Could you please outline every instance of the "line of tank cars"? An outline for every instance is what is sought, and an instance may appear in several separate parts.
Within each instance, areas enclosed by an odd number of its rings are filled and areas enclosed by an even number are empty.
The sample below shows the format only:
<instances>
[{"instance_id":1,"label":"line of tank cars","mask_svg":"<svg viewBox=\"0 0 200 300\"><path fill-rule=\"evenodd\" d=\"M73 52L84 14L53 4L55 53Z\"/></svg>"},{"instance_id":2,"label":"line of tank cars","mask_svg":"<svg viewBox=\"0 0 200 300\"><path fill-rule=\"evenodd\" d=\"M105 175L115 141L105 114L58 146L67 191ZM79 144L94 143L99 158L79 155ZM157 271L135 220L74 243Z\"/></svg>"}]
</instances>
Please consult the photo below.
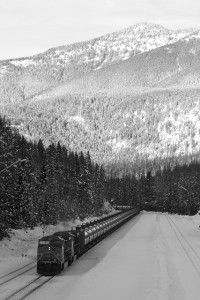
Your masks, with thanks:
<instances>
[{"instance_id":1,"label":"line of tank cars","mask_svg":"<svg viewBox=\"0 0 200 300\"><path fill-rule=\"evenodd\" d=\"M65 262L68 262L68 265L71 265L75 258L77 258L100 241L134 216L140 212L139 206L121 211L115 213L83 224L75 227L72 227L70 231L63 231L57 232L52 235L43 237L38 241L37 262L37 273L43 275L56 274L64 269Z\"/></svg>"}]
</instances>

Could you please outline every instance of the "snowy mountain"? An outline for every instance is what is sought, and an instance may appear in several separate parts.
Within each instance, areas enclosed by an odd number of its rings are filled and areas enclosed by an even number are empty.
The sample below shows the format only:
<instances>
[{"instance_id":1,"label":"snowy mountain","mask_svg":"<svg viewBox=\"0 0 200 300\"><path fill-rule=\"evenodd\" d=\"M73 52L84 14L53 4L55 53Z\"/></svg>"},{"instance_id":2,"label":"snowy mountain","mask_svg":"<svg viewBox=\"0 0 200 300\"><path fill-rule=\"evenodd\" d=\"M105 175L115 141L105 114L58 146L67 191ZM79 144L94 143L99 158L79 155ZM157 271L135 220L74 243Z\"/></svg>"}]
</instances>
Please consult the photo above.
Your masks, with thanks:
<instances>
[{"instance_id":1,"label":"snowy mountain","mask_svg":"<svg viewBox=\"0 0 200 300\"><path fill-rule=\"evenodd\" d=\"M29 67L32 68L38 68L45 67L50 64L55 68L54 71L58 70L61 66L64 68L72 64L78 64L77 69L81 67L95 70L114 62L125 60L134 55L148 51L169 44L176 42L181 39L188 37L195 31L194 29L178 30L170 30L158 25L147 23L140 23L121 31L116 32L94 39L84 42L53 48L43 53L30 57L2 61L0 71L1 76L5 75L8 71L13 71L17 68L21 68L22 70Z\"/></svg>"},{"instance_id":2,"label":"snowy mountain","mask_svg":"<svg viewBox=\"0 0 200 300\"><path fill-rule=\"evenodd\" d=\"M64 46L48 50L45 54L51 57L52 61L57 61L58 64L67 64L75 58L78 59L79 64L91 65L94 70L102 67L114 62L125 60L134 55L154 49L167 44L173 43L188 36L195 31L194 29L186 30L169 30L161 26L147 23L141 23L121 31L110 34L82 43L75 44L68 46Z\"/></svg>"},{"instance_id":3,"label":"snowy mountain","mask_svg":"<svg viewBox=\"0 0 200 300\"><path fill-rule=\"evenodd\" d=\"M78 92L84 94L98 93L115 94L127 94L144 91L157 88L196 88L200 87L200 33L197 31L173 43L161 46L155 49L134 55L127 59L107 64L107 66L102 67L97 70L86 73L79 77L67 82L63 82L33 98L34 99L43 99L63 96L69 93L76 93Z\"/></svg>"},{"instance_id":4,"label":"snowy mountain","mask_svg":"<svg viewBox=\"0 0 200 300\"><path fill-rule=\"evenodd\" d=\"M198 114L200 79L200 31L195 29L179 30L169 30L161 26L147 23L142 23L118 32L113 33L85 42L54 48L40 54L31 57L1 61L0 94L1 110L26 137L34 140L43 139L46 145L50 143L59 141L71 150L82 151L89 151L95 160L107 162L114 160L121 160L131 161L138 160L138 156L152 159L183 155L198 154L200 150L199 125L200 118ZM197 120L191 123L191 119ZM187 119L182 117L188 115Z\"/></svg>"},{"instance_id":5,"label":"snowy mountain","mask_svg":"<svg viewBox=\"0 0 200 300\"><path fill-rule=\"evenodd\" d=\"M1 85L0 94L0 103L12 103L27 99L56 87L58 84L67 83L83 77L100 69L105 68L120 62L127 61L143 53L147 53L162 46L172 44L184 39L191 39L193 34L195 34L195 29L175 30L170 30L158 25L146 23L140 23L121 31L112 33L89 41L53 48L43 53L29 57L0 61L0 81Z\"/></svg>"}]
</instances>

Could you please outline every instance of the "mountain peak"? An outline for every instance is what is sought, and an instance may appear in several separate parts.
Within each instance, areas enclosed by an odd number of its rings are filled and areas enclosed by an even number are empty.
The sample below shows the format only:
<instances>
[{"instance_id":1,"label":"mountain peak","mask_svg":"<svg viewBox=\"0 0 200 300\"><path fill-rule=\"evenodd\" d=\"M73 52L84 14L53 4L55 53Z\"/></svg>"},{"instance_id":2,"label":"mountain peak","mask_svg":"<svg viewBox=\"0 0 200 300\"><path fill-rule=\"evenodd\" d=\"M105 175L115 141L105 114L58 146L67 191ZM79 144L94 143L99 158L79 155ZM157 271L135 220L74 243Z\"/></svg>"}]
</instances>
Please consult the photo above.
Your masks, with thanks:
<instances>
[{"instance_id":1,"label":"mountain peak","mask_svg":"<svg viewBox=\"0 0 200 300\"><path fill-rule=\"evenodd\" d=\"M169 30L163 26L159 24L148 22L140 22L138 23L137 23L130 27L131 28L138 28L142 30L146 30L147 29L151 30L156 29L162 29Z\"/></svg>"},{"instance_id":2,"label":"mountain peak","mask_svg":"<svg viewBox=\"0 0 200 300\"><path fill-rule=\"evenodd\" d=\"M115 32L84 42L61 46L47 50L46 52L30 57L15 59L11 59L6 61L2 61L0 65L0 77L4 76L9 72L19 71L19 68L28 70L28 68L43 69L49 68L49 72L50 76L53 80L64 81L73 79L74 71L67 75L68 70L74 69L75 70L80 69L80 74L94 70L96 70L117 62L129 59L131 57L157 48L166 45L176 42L181 39L186 37L190 34L194 33L194 29L186 30L171 30L157 24L145 22L141 22L134 25L123 30Z\"/></svg>"}]
</instances>

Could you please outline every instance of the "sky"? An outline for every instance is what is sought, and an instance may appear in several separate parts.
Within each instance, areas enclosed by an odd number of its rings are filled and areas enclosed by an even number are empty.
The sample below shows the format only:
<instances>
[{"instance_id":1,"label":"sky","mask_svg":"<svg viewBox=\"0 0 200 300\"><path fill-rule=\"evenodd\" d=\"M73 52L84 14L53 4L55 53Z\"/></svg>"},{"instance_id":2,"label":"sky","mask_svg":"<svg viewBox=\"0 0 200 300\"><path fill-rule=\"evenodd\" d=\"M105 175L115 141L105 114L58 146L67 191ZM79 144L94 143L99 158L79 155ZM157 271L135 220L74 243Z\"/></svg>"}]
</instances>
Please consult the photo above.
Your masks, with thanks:
<instances>
[{"instance_id":1,"label":"sky","mask_svg":"<svg viewBox=\"0 0 200 300\"><path fill-rule=\"evenodd\" d=\"M124 29L137 23L144 22L149 22L159 24L172 29L191 27L200 27L200 20L199 16L200 8L200 0L108 0L10 0L0 0L0 60L12 58L28 56L45 51L50 48L91 39L105 34Z\"/></svg>"}]
</instances>

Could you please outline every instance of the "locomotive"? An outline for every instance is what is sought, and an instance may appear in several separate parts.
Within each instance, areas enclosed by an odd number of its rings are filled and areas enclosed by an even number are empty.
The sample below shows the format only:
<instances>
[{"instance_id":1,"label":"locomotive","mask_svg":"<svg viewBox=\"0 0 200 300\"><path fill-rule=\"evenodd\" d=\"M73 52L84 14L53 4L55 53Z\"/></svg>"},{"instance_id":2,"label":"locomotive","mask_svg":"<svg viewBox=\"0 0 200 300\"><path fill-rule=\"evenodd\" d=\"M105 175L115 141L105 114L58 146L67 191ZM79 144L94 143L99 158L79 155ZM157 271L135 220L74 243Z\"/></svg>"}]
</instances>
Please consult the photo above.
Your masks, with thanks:
<instances>
[{"instance_id":1,"label":"locomotive","mask_svg":"<svg viewBox=\"0 0 200 300\"><path fill-rule=\"evenodd\" d=\"M139 207L130 208L95 220L72 227L70 231L63 231L57 232L52 235L46 236L38 240L37 259L37 273L43 275L56 274L64 269L64 264L68 262L68 266L71 265L75 258L77 258L123 224L131 218L140 212Z\"/></svg>"}]
</instances>

